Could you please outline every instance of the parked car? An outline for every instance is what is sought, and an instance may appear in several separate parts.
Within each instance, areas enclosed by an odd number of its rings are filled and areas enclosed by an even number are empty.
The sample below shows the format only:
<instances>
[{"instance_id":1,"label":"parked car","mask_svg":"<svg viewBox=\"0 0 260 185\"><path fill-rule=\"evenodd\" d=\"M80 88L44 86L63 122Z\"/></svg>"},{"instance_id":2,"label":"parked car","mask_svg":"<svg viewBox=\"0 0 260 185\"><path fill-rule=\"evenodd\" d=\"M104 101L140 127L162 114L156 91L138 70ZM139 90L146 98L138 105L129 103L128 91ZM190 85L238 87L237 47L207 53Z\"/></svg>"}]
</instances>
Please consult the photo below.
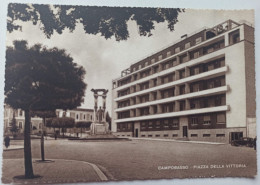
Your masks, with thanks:
<instances>
[{"instance_id":1,"label":"parked car","mask_svg":"<svg viewBox=\"0 0 260 185\"><path fill-rule=\"evenodd\" d=\"M237 140L233 140L231 143L232 146L244 146L253 147L254 145L254 139L252 138L247 137L243 137Z\"/></svg>"}]
</instances>

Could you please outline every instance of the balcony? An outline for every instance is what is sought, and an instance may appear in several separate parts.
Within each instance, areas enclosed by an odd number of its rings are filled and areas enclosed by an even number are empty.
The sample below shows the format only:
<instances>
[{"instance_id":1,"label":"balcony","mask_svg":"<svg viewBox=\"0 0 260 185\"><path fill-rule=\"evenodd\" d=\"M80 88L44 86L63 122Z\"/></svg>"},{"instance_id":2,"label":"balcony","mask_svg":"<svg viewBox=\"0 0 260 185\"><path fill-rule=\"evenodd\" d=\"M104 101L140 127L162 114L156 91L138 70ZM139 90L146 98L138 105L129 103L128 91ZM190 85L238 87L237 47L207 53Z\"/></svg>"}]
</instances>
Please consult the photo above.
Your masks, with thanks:
<instances>
[{"instance_id":1,"label":"balcony","mask_svg":"<svg viewBox=\"0 0 260 185\"><path fill-rule=\"evenodd\" d=\"M171 82L147 89L130 94L120 97L113 99L116 101L125 100L123 99L128 99L128 98L140 95L151 92L151 91L155 91L168 88L172 86L185 84L186 83L194 82L194 81L206 79L212 78L220 75L224 75L228 70L228 66L224 66L224 67L219 68L209 71L205 72L192 76L187 77L182 79Z\"/></svg>"},{"instance_id":2,"label":"balcony","mask_svg":"<svg viewBox=\"0 0 260 185\"><path fill-rule=\"evenodd\" d=\"M127 107L115 109L115 112L119 112L131 109L139 108L149 106L170 102L187 99L188 98L197 98L205 96L214 95L216 95L224 93L228 91L229 90L229 86L227 85L225 86L219 87L205 90L191 93L186 94L163 99L152 101L144 103L133 105Z\"/></svg>"},{"instance_id":3,"label":"balcony","mask_svg":"<svg viewBox=\"0 0 260 185\"><path fill-rule=\"evenodd\" d=\"M222 106L212 107L199 109L187 110L176 112L166 113L150 115L146 116L134 117L130 118L120 119L115 120L116 123L125 122L137 121L146 120L155 119L171 117L175 117L191 115L196 114L208 113L215 112L225 111L229 111L230 109L229 105L226 105Z\"/></svg>"}]
</instances>

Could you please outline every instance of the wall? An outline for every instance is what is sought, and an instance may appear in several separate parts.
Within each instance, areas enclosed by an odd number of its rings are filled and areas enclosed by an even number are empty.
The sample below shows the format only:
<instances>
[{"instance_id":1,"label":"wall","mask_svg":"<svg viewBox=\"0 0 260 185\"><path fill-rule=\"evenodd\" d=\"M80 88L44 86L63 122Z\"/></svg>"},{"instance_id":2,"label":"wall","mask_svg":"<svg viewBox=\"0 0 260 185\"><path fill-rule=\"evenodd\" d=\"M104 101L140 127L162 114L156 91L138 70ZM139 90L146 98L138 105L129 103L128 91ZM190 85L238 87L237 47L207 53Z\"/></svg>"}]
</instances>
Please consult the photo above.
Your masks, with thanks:
<instances>
[{"instance_id":1,"label":"wall","mask_svg":"<svg viewBox=\"0 0 260 185\"><path fill-rule=\"evenodd\" d=\"M243 41L236 44L230 46L224 49L225 51L225 56L226 64L229 68L228 72L226 74L226 84L229 85L230 89L226 94L226 104L231 106L230 107L230 111L227 111L226 117L227 127L227 128L238 127L246 127L246 89L245 84L246 86L245 73L245 66L244 47L244 43Z\"/></svg>"}]
</instances>

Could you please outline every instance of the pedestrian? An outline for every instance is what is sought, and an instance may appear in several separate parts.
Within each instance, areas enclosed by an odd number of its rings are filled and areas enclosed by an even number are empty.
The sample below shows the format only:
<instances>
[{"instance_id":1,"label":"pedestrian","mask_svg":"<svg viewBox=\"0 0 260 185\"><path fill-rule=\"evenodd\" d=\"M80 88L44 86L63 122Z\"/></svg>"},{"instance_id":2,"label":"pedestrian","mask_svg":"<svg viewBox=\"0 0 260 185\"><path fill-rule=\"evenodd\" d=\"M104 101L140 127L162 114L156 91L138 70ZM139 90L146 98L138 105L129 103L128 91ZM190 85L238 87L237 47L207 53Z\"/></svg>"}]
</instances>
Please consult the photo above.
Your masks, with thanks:
<instances>
[{"instance_id":1,"label":"pedestrian","mask_svg":"<svg viewBox=\"0 0 260 185\"><path fill-rule=\"evenodd\" d=\"M54 135L55 139L56 141L57 139L57 135L56 131Z\"/></svg>"},{"instance_id":2,"label":"pedestrian","mask_svg":"<svg viewBox=\"0 0 260 185\"><path fill-rule=\"evenodd\" d=\"M10 140L9 136L6 136L4 139L6 149L7 148L8 148L10 144Z\"/></svg>"},{"instance_id":3,"label":"pedestrian","mask_svg":"<svg viewBox=\"0 0 260 185\"><path fill-rule=\"evenodd\" d=\"M255 137L253 142L254 150L256 150L256 143L257 137Z\"/></svg>"}]
</instances>

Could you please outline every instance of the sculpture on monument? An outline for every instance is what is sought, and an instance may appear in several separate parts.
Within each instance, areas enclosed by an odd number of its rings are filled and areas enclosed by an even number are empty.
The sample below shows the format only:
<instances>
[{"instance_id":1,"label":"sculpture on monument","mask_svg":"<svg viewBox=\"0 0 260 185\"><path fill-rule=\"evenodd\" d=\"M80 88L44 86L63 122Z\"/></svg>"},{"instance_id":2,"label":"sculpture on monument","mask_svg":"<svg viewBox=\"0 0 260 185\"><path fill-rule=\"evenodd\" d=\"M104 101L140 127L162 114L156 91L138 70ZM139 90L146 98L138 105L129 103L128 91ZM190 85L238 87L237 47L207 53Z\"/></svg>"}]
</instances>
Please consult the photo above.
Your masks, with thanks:
<instances>
[{"instance_id":1,"label":"sculpture on monument","mask_svg":"<svg viewBox=\"0 0 260 185\"><path fill-rule=\"evenodd\" d=\"M106 105L106 95L108 92L108 90L104 89L91 89L91 90L94 94L94 121L91 126L91 134L107 134L109 133L108 124L105 119ZM98 110L98 97L101 96L103 101L103 107L100 106ZM100 91L103 94L99 94Z\"/></svg>"}]
</instances>

